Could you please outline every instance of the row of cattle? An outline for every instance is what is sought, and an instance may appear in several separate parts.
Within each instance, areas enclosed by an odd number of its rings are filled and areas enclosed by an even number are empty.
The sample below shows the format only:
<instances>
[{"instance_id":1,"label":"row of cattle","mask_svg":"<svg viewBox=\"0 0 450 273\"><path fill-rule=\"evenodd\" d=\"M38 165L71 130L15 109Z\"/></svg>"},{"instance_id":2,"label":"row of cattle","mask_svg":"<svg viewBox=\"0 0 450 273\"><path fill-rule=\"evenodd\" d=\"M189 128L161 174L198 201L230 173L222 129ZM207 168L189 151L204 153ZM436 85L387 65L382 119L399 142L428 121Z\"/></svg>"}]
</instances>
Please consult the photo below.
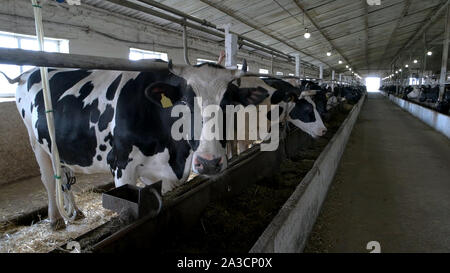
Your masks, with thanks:
<instances>
[{"instance_id":1,"label":"row of cattle","mask_svg":"<svg viewBox=\"0 0 450 273\"><path fill-rule=\"evenodd\" d=\"M315 82L252 77L244 76L244 71L228 70L219 65L210 63L193 66L178 66L169 62L166 68L158 68L148 72L136 72L70 69L49 69L49 81L52 98L57 147L66 177L75 173L113 173L116 187L126 184L135 184L138 178L146 184L162 181L163 193L167 192L187 181L191 172L207 175L216 175L227 167L231 146L239 146L241 152L251 144L247 139L240 140L229 146L230 141L222 139L212 139L206 125L213 117L201 113L201 121L192 128L192 134L185 139L177 140L172 137L171 131L178 118L173 116L171 111L177 104L190 108L191 116L182 118L194 120L195 109L204 109L210 105L218 105L225 115L227 105L259 106L264 105L279 105L280 123L290 123L314 137L321 137L327 132L322 119L329 119L329 110L343 100L354 105L366 91L364 86L334 86L334 92L328 84L320 86ZM40 70L33 69L12 80L8 79L11 84L19 83L16 93L16 104L26 126L31 144L40 168L42 180L48 192L50 223L56 229L66 226L56 207L54 177L51 159L51 140L48 133ZM223 132L236 129L223 127ZM82 212L77 209L77 215L82 216Z\"/></svg>"},{"instance_id":2,"label":"row of cattle","mask_svg":"<svg viewBox=\"0 0 450 273\"><path fill-rule=\"evenodd\" d=\"M388 93L401 97L406 100L409 100L414 102L427 103L434 104L433 108L440 113L449 114L450 106L450 85L447 84L445 87L445 91L443 101L438 103L440 90L440 85L428 85L414 86L398 87L398 90L395 85L383 86L379 89Z\"/></svg>"}]
</instances>

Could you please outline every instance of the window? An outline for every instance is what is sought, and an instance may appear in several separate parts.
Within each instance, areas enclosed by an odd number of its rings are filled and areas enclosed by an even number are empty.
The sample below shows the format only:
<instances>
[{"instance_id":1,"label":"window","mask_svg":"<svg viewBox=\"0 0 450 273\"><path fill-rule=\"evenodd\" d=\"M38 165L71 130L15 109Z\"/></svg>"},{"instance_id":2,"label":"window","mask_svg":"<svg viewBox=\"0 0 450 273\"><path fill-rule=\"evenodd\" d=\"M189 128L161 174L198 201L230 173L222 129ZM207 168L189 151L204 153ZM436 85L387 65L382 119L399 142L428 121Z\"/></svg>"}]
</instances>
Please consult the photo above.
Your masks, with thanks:
<instances>
[{"instance_id":1,"label":"window","mask_svg":"<svg viewBox=\"0 0 450 273\"><path fill-rule=\"evenodd\" d=\"M197 61L197 65L205 63L216 63L216 61L205 59L198 58Z\"/></svg>"},{"instance_id":2,"label":"window","mask_svg":"<svg viewBox=\"0 0 450 273\"><path fill-rule=\"evenodd\" d=\"M148 51L134 48L130 48L129 59L134 61L144 59L160 59L165 61L168 62L168 55L167 53L152 51Z\"/></svg>"},{"instance_id":3,"label":"window","mask_svg":"<svg viewBox=\"0 0 450 273\"><path fill-rule=\"evenodd\" d=\"M265 69L259 69L259 73L262 74L269 74L269 70Z\"/></svg>"},{"instance_id":4,"label":"window","mask_svg":"<svg viewBox=\"0 0 450 273\"><path fill-rule=\"evenodd\" d=\"M289 73L289 76L296 76L292 73Z\"/></svg>"},{"instance_id":5,"label":"window","mask_svg":"<svg viewBox=\"0 0 450 273\"><path fill-rule=\"evenodd\" d=\"M39 50L38 42L35 36L23 35L5 32L0 32L0 47L11 48L18 48L28 50L32 50L36 51ZM44 38L44 48L46 52L52 52L69 53L69 41L60 39ZM33 68L33 66L23 66L0 64L0 70L11 78L15 78L24 72ZM10 97L14 96L15 91L17 87L17 84L12 85L8 83L6 79L2 76L0 76L0 97Z\"/></svg>"},{"instance_id":6,"label":"window","mask_svg":"<svg viewBox=\"0 0 450 273\"><path fill-rule=\"evenodd\" d=\"M283 76L284 75L283 72L276 72L276 75Z\"/></svg>"}]
</instances>

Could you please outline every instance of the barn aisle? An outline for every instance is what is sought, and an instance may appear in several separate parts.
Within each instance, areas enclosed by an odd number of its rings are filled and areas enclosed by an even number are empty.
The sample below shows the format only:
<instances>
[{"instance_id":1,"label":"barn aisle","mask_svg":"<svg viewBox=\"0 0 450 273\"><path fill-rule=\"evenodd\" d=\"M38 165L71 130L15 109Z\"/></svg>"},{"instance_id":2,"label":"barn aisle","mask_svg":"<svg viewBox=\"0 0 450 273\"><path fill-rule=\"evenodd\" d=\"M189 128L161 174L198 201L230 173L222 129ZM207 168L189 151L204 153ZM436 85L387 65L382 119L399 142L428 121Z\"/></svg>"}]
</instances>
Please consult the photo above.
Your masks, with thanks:
<instances>
[{"instance_id":1,"label":"barn aisle","mask_svg":"<svg viewBox=\"0 0 450 273\"><path fill-rule=\"evenodd\" d=\"M322 210L304 252L370 252L365 248L369 241L379 241L382 252L450 252L450 144L449 140L395 105L378 93L372 93L361 112Z\"/></svg>"}]
</instances>

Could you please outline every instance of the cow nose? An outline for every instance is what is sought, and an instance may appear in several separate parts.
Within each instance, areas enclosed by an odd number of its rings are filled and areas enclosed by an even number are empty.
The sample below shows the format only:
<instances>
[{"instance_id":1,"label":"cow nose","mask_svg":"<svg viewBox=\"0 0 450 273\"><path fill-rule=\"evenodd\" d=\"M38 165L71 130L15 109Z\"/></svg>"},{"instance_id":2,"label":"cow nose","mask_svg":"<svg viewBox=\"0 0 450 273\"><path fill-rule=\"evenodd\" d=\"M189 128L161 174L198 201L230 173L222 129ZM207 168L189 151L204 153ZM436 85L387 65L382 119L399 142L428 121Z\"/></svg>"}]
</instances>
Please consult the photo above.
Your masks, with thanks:
<instances>
[{"instance_id":1,"label":"cow nose","mask_svg":"<svg viewBox=\"0 0 450 273\"><path fill-rule=\"evenodd\" d=\"M322 134L321 135L323 136L327 133L327 129L326 128L322 130Z\"/></svg>"},{"instance_id":2,"label":"cow nose","mask_svg":"<svg viewBox=\"0 0 450 273\"><path fill-rule=\"evenodd\" d=\"M211 175L219 173L221 170L223 165L223 161L222 157L213 158L215 157L208 155L197 155L194 159L194 169L197 173L207 175Z\"/></svg>"}]
</instances>

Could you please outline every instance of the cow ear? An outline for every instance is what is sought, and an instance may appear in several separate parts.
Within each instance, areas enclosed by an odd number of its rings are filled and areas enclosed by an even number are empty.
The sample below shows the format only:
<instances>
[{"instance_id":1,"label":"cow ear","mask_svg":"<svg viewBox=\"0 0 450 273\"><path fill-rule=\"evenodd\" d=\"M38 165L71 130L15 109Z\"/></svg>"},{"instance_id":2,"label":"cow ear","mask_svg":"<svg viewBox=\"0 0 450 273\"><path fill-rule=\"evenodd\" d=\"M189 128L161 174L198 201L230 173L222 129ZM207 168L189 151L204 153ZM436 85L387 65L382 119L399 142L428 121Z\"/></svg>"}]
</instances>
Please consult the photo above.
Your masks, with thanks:
<instances>
[{"instance_id":1,"label":"cow ear","mask_svg":"<svg viewBox=\"0 0 450 273\"><path fill-rule=\"evenodd\" d=\"M180 90L176 87L162 82L157 82L150 85L145 91L145 95L150 101L163 108L167 108L172 107L175 103L181 99L181 94Z\"/></svg>"}]
</instances>

